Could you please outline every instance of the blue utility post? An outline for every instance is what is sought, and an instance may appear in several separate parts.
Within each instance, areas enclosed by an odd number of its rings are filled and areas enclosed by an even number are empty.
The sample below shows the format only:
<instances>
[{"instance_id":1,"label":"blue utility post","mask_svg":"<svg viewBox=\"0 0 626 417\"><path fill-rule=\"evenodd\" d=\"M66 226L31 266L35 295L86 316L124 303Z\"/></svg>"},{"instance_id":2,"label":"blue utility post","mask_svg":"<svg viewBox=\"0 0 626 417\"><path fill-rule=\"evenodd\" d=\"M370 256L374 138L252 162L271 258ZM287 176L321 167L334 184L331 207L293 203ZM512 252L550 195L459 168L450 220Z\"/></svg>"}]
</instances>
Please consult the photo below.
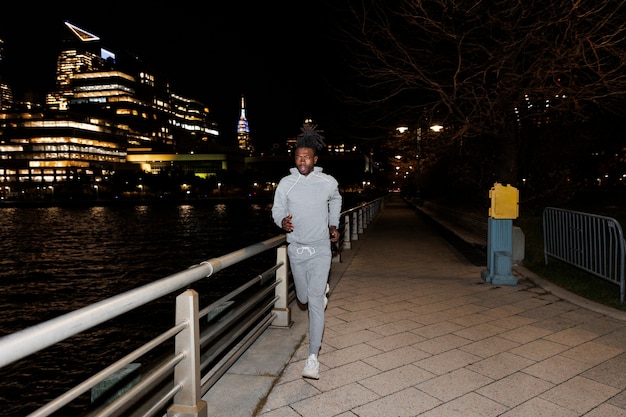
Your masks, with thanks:
<instances>
[{"instance_id":1,"label":"blue utility post","mask_svg":"<svg viewBox=\"0 0 626 417\"><path fill-rule=\"evenodd\" d=\"M512 274L513 231L512 220L518 217L518 208L519 194L517 189L509 185L504 186L496 182L488 194L491 199L491 207L489 208L487 254L487 269L483 270L481 275L484 281L496 285L516 285L518 281Z\"/></svg>"}]
</instances>

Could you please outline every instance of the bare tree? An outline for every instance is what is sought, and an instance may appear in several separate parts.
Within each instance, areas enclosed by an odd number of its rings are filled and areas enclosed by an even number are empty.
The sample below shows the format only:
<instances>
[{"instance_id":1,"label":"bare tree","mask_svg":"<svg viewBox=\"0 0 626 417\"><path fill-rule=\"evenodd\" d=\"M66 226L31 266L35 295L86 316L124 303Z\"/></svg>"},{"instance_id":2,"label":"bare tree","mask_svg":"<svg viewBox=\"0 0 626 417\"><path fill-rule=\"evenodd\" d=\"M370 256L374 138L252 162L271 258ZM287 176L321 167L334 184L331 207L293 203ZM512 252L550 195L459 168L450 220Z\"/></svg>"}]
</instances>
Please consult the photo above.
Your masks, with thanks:
<instances>
[{"instance_id":1,"label":"bare tree","mask_svg":"<svg viewBox=\"0 0 626 417\"><path fill-rule=\"evenodd\" d=\"M624 112L626 99L626 4L621 0L407 0L390 1L363 0L358 5L352 4L350 13L358 22L345 31L350 36L353 66L367 92L361 99L373 103L391 103L395 112L416 119L425 108L445 114L447 126L454 126L453 135L467 146L474 137L485 136L495 138L497 167L496 181L518 184L518 153L523 146L520 130L549 125L569 126L587 121L600 111Z\"/></svg>"}]
</instances>

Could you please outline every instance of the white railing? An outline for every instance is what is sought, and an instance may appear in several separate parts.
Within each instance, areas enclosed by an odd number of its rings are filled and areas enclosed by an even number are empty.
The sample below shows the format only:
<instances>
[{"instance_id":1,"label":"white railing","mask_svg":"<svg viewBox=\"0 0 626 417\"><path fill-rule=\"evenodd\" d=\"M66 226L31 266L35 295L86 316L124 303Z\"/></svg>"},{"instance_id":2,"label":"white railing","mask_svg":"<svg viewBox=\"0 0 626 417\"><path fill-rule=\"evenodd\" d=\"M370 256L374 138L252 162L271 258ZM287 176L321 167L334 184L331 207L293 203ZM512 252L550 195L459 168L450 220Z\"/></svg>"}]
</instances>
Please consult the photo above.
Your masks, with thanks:
<instances>
[{"instance_id":1,"label":"white railing","mask_svg":"<svg viewBox=\"0 0 626 417\"><path fill-rule=\"evenodd\" d=\"M88 410L81 410L81 416L151 416L158 415L199 417L208 415L206 405L201 398L258 337L270 326L289 327L291 323L289 304L294 298L289 272L285 235L280 235L211 260L202 262L178 273L0 338L0 369L95 327L156 300L182 291L175 299L175 325L123 357L112 361L110 365L29 414L30 417L44 417L70 406L79 397L95 390L113 380L112 388L100 395ZM200 310L198 292L188 288L191 284L215 275L223 269L275 249L276 261L270 268L208 306ZM383 208L384 197L342 212L340 227L341 237L336 249L338 255L351 244ZM137 362L158 349L166 350L158 359L139 366Z\"/></svg>"}]
</instances>

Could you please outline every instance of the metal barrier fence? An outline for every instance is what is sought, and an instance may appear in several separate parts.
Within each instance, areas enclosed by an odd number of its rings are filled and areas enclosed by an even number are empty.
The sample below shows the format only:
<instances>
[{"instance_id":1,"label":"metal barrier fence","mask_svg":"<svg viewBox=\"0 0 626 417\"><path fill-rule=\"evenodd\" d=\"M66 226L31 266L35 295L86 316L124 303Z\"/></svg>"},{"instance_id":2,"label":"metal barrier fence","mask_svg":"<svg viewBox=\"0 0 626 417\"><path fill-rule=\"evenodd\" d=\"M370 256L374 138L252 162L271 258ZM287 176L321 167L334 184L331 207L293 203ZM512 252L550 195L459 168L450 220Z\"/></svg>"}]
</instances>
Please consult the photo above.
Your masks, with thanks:
<instances>
[{"instance_id":1,"label":"metal barrier fence","mask_svg":"<svg viewBox=\"0 0 626 417\"><path fill-rule=\"evenodd\" d=\"M64 342L71 337L156 300L183 291L175 298L175 324L156 337L31 413L29 417L44 417L63 410L78 398L88 394L104 383L111 387L87 410L81 410L81 416L153 416L158 415L194 417L207 416L207 407L202 397L259 336L270 326L288 327L291 323L289 304L295 297L289 271L284 234L193 266L188 269L31 327L0 338L0 369L46 348ZM255 257L276 248L276 263L268 269L206 307L200 310L198 292L187 287L191 284L213 276L225 268ZM339 229L341 234L338 252L348 247L382 209L384 197L343 212ZM161 349L157 359L137 367L137 360L147 360L148 353L155 354L156 349Z\"/></svg>"},{"instance_id":2,"label":"metal barrier fence","mask_svg":"<svg viewBox=\"0 0 626 417\"><path fill-rule=\"evenodd\" d=\"M549 257L556 258L620 286L620 301L624 303L625 285L625 243L621 226L614 218L563 209L547 207L543 213L544 257L546 265Z\"/></svg>"}]
</instances>

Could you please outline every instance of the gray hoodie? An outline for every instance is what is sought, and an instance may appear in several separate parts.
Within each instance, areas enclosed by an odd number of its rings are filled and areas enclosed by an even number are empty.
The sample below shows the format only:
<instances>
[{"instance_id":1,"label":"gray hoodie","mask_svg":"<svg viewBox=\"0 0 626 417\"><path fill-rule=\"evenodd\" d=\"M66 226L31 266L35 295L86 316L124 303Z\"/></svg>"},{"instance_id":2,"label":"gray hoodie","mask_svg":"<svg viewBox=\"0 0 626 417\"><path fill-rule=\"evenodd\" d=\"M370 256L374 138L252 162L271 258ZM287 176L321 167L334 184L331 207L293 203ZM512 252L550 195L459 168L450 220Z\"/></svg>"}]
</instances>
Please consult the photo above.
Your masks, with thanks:
<instances>
[{"instance_id":1,"label":"gray hoodie","mask_svg":"<svg viewBox=\"0 0 626 417\"><path fill-rule=\"evenodd\" d=\"M338 190L338 184L334 177L324 173L322 168L315 166L313 171L307 176L301 175L297 168L290 168L290 175L283 177L276 188L272 210L272 216L276 225L282 228L282 219L292 213L293 232L287 234L286 238L288 243L310 244L324 240L329 241L329 226L339 226L339 218L341 210L342 198Z\"/></svg>"}]
</instances>

